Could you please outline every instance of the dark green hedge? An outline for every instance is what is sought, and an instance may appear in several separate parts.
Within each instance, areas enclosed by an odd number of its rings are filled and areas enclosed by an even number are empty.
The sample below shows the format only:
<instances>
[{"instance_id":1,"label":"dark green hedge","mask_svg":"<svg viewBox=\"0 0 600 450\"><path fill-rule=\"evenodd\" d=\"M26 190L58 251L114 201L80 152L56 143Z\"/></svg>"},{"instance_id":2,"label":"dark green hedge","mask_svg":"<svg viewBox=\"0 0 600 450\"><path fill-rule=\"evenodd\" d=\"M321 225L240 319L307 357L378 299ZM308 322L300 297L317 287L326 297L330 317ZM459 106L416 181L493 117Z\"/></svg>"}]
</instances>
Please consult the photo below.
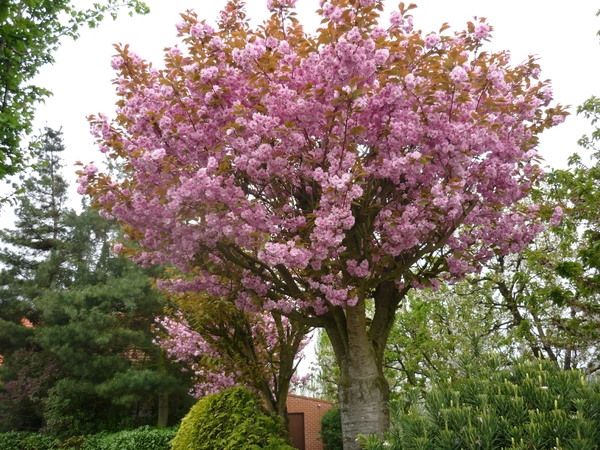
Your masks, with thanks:
<instances>
[{"instance_id":1,"label":"dark green hedge","mask_svg":"<svg viewBox=\"0 0 600 450\"><path fill-rule=\"evenodd\" d=\"M0 433L0 450L54 450L59 449L60 441L48 435L40 434L31 432L22 431L18 432L12 432Z\"/></svg>"},{"instance_id":2,"label":"dark green hedge","mask_svg":"<svg viewBox=\"0 0 600 450\"><path fill-rule=\"evenodd\" d=\"M81 450L170 450L170 443L176 434L176 430L163 428L159 429L145 426L134 430L127 430L115 433L93 435L82 445Z\"/></svg>"},{"instance_id":3,"label":"dark green hedge","mask_svg":"<svg viewBox=\"0 0 600 450\"><path fill-rule=\"evenodd\" d=\"M88 436L78 436L69 438L62 442L48 435L29 432L16 432L0 433L0 450L129 450L170 450L170 443L176 434L176 430L171 428L167 429L159 429L146 426L137 429L121 431L116 433L104 433Z\"/></svg>"}]
</instances>

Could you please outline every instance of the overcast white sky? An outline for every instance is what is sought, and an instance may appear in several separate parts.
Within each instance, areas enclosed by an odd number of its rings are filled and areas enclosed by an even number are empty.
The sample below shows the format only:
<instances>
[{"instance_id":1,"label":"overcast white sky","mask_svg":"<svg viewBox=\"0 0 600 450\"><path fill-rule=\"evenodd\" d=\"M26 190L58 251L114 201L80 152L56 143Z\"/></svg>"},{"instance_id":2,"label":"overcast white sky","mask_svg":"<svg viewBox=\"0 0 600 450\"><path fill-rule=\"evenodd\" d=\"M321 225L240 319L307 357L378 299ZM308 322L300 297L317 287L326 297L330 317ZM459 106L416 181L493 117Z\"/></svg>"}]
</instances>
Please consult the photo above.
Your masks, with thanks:
<instances>
[{"instance_id":1,"label":"overcast white sky","mask_svg":"<svg viewBox=\"0 0 600 450\"><path fill-rule=\"evenodd\" d=\"M62 127L67 148L65 174L72 183L76 178L74 164L78 159L85 163L102 161L102 156L95 148L86 119L88 115L101 112L112 116L116 99L111 81L114 76L110 63L114 43L130 44L131 49L158 68L162 65L162 49L178 44L174 25L179 21L179 13L193 8L201 18L214 20L226 0L146 0L152 11L148 16L129 17L124 13L115 23L108 19L96 30L83 30L81 38L76 41L65 40L56 55L56 64L44 67L34 83L52 90L55 95L38 107L35 130L47 126L58 128ZM556 101L576 107L592 95L600 96L600 47L596 33L600 26L600 18L595 16L600 4L591 0L577 0L552 6L548 0L422 0L413 12L415 27L426 32L437 31L444 22L449 22L452 28L460 31L473 16L486 17L494 29L492 42L487 46L489 50L510 49L515 63L519 63L530 54L539 55L543 77L552 79ZM570 116L565 123L543 135L539 151L549 165L564 168L568 156L578 150L576 142L581 135L590 131L591 127L583 119ZM316 29L320 23L314 12L318 7L318 0L298 0L297 7L301 22L310 30ZM248 16L257 24L267 17L266 0L247 0ZM382 19L387 26L389 13L399 0L386 1L387 12ZM0 224L7 227L10 214L6 207L0 214ZM79 203L73 187L72 192L74 203ZM76 4L86 5L86 0L75 0Z\"/></svg>"}]
</instances>

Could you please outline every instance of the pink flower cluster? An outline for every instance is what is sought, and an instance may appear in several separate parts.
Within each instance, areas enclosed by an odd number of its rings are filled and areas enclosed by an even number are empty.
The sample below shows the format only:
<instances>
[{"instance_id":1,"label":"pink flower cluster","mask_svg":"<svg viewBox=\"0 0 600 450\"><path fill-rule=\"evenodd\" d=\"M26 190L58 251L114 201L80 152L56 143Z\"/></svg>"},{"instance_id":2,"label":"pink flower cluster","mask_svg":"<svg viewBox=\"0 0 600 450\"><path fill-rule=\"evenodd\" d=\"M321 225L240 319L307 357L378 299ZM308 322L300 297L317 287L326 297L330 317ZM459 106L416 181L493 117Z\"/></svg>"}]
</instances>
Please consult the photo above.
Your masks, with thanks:
<instances>
[{"instance_id":1,"label":"pink flower cluster","mask_svg":"<svg viewBox=\"0 0 600 450\"><path fill-rule=\"evenodd\" d=\"M252 328L255 353L259 360L254 362L248 361L244 368L239 365L240 358L223 351L223 347L219 347L220 336L204 336L193 329L182 315L178 314L175 318L167 317L156 319L159 332L154 342L167 352L168 357L184 365L182 370L189 371L195 386L190 393L197 398L217 392L241 384L255 390L260 381L256 379L256 373L247 373L248 366L256 367L258 363L264 370L263 376L271 386L275 386L280 375L277 371L280 348L280 337L271 315L267 314L257 316ZM290 390L303 385L308 381L308 376L301 377L294 375L291 380ZM303 356L302 350L309 341L306 337L295 358L298 362ZM289 322L285 318L283 333L290 333Z\"/></svg>"},{"instance_id":2,"label":"pink flower cluster","mask_svg":"<svg viewBox=\"0 0 600 450\"><path fill-rule=\"evenodd\" d=\"M166 333L166 336L157 336L155 343L165 350L171 359L184 364L183 370L190 371L195 384L191 394L197 398L224 390L237 384L236 377L241 374L231 369L231 364L227 364L227 355L222 355L216 351L212 347L201 335L190 328L188 323L181 317L176 320L166 317L162 319L157 318L157 322ZM219 363L213 364L203 363L207 358Z\"/></svg>"},{"instance_id":3,"label":"pink flower cluster","mask_svg":"<svg viewBox=\"0 0 600 450\"><path fill-rule=\"evenodd\" d=\"M80 177L80 191L94 195L109 214L136 231L143 251L136 258L141 263L169 263L192 275L189 281L164 285L165 289L227 295L247 311L275 310L317 318L335 306L350 307L382 280L392 279L399 285L431 286L423 262L444 258L449 276L458 277L481 266L495 252L517 252L538 233L537 210L520 204L542 172L535 159L536 134L565 117L561 107L542 109L552 98L547 83L535 80L537 66L533 60L511 68L507 53L480 52L481 40L488 38L489 26L480 22L471 33L422 35L412 28L412 18L394 12L389 29L383 28L371 14L360 28L353 25L359 15L334 0L321 2L326 25L315 39L273 17L267 36L258 28L241 41L231 33L233 11L224 12L225 21L218 30L208 30L191 16L179 28L189 49L183 54L166 54L167 68L157 72L142 64L130 64L131 56L125 47L119 57L132 68L117 78L120 100L116 122L98 117L93 130L102 147L126 162L126 176L117 182L89 169ZM292 7L293 1L272 0L270 5ZM362 0L357 8L373 8L373 1Z\"/></svg>"}]
</instances>

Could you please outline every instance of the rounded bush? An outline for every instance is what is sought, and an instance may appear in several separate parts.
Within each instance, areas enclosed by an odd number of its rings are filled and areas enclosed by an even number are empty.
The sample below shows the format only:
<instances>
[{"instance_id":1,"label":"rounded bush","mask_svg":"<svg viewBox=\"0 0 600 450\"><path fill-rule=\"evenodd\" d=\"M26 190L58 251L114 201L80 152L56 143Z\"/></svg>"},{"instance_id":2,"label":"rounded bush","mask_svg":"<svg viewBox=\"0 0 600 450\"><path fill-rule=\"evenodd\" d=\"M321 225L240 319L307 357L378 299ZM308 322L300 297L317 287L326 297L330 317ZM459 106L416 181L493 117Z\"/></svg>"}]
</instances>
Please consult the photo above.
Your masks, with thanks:
<instances>
[{"instance_id":1,"label":"rounded bush","mask_svg":"<svg viewBox=\"0 0 600 450\"><path fill-rule=\"evenodd\" d=\"M261 449L278 450L294 450L288 443L284 422L281 418L266 411L257 397L247 389L239 387L235 387L200 399L183 419L177 434L172 442L172 450L257 450Z\"/></svg>"},{"instance_id":2,"label":"rounded bush","mask_svg":"<svg viewBox=\"0 0 600 450\"><path fill-rule=\"evenodd\" d=\"M320 423L321 425L320 436L323 443L323 450L343 450L343 442L342 433L341 416L339 408L337 406L328 410L322 417Z\"/></svg>"}]
</instances>

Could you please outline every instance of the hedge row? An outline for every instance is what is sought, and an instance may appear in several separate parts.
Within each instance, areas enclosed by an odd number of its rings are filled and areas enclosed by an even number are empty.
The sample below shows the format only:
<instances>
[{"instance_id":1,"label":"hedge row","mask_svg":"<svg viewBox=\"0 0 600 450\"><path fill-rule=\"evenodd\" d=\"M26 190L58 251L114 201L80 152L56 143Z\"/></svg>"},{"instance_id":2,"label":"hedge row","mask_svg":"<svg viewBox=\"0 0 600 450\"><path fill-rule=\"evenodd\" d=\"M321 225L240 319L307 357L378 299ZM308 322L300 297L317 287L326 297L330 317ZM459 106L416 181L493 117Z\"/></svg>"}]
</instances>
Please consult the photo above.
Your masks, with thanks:
<instances>
[{"instance_id":1,"label":"hedge row","mask_svg":"<svg viewBox=\"0 0 600 450\"><path fill-rule=\"evenodd\" d=\"M77 450L169 450L171 440L176 436L176 430L163 428L159 429L146 426L133 430L127 430L114 433L104 433L88 436L79 436L70 438L62 442L47 435L29 432L16 432L0 433L0 449L5 450L66 450L70 449Z\"/></svg>"}]
</instances>

